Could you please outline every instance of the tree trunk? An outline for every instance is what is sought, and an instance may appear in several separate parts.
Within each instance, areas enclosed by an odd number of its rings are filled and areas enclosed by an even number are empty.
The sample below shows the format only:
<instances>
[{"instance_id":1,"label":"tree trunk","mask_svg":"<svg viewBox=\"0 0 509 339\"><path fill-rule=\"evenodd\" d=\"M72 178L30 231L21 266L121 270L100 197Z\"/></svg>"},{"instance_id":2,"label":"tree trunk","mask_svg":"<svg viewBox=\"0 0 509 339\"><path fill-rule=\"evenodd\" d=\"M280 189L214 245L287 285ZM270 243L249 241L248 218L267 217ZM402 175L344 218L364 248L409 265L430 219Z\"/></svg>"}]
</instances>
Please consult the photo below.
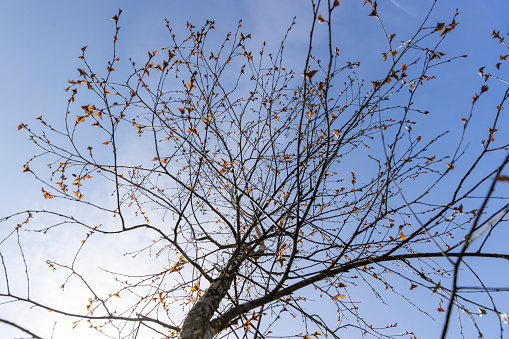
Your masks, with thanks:
<instances>
[{"instance_id":1,"label":"tree trunk","mask_svg":"<svg viewBox=\"0 0 509 339\"><path fill-rule=\"evenodd\" d=\"M235 276L233 269L236 267L236 260L230 260L230 262L215 281L211 285L188 313L185 318L181 328L180 339L212 339L218 329L213 328L210 320L218 308L221 301L226 294Z\"/></svg>"}]
</instances>

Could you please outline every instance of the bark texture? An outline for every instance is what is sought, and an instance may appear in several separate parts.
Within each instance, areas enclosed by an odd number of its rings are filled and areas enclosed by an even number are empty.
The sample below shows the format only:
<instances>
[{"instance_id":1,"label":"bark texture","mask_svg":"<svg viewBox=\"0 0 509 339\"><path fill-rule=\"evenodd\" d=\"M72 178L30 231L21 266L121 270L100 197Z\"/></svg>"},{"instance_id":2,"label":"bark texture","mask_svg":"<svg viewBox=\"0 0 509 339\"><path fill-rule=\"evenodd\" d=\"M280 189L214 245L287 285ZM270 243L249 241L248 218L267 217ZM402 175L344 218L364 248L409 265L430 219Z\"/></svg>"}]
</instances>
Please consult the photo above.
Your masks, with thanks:
<instances>
[{"instance_id":1,"label":"bark texture","mask_svg":"<svg viewBox=\"0 0 509 339\"><path fill-rule=\"evenodd\" d=\"M235 276L232 272L236 269L236 260L230 260L230 264L226 268L204 293L189 312L184 320L180 334L180 339L212 339L215 334L217 333L218 329L212 326L211 319L228 290Z\"/></svg>"}]
</instances>

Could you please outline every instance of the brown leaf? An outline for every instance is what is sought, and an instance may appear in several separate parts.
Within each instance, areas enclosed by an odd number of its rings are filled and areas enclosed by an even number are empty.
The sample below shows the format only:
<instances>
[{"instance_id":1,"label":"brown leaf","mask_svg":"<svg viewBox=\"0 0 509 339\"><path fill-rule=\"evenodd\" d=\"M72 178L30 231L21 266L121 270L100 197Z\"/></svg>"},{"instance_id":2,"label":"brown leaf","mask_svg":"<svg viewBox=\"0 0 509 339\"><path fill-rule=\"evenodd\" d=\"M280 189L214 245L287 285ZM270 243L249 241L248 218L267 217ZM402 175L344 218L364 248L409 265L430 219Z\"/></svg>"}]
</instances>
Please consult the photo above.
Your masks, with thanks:
<instances>
[{"instance_id":1,"label":"brown leaf","mask_svg":"<svg viewBox=\"0 0 509 339\"><path fill-rule=\"evenodd\" d=\"M435 156L434 156L430 158L424 157L428 160L424 163L427 164L428 164L435 160Z\"/></svg>"},{"instance_id":2,"label":"brown leaf","mask_svg":"<svg viewBox=\"0 0 509 339\"><path fill-rule=\"evenodd\" d=\"M320 13L318 17L318 22L321 23L325 23L327 22Z\"/></svg>"},{"instance_id":3,"label":"brown leaf","mask_svg":"<svg viewBox=\"0 0 509 339\"><path fill-rule=\"evenodd\" d=\"M314 70L306 72L305 76L310 80L311 80L311 78L319 71L317 70Z\"/></svg>"},{"instance_id":4,"label":"brown leaf","mask_svg":"<svg viewBox=\"0 0 509 339\"><path fill-rule=\"evenodd\" d=\"M438 22L436 27L435 28L434 32L435 31L439 31L443 29L445 25L445 23Z\"/></svg>"},{"instance_id":5,"label":"brown leaf","mask_svg":"<svg viewBox=\"0 0 509 339\"><path fill-rule=\"evenodd\" d=\"M432 294L438 291L441 287L441 282L440 282L433 288L432 293Z\"/></svg>"},{"instance_id":6,"label":"brown leaf","mask_svg":"<svg viewBox=\"0 0 509 339\"><path fill-rule=\"evenodd\" d=\"M449 32L453 30L453 27L452 29L449 25L448 27L444 28L441 34L440 35L440 36L444 36L445 35Z\"/></svg>"},{"instance_id":7,"label":"brown leaf","mask_svg":"<svg viewBox=\"0 0 509 339\"><path fill-rule=\"evenodd\" d=\"M496 181L509 182L509 176L503 175L499 175L501 176L497 176L495 179ZM28 168L28 166L25 167Z\"/></svg>"}]
</instances>

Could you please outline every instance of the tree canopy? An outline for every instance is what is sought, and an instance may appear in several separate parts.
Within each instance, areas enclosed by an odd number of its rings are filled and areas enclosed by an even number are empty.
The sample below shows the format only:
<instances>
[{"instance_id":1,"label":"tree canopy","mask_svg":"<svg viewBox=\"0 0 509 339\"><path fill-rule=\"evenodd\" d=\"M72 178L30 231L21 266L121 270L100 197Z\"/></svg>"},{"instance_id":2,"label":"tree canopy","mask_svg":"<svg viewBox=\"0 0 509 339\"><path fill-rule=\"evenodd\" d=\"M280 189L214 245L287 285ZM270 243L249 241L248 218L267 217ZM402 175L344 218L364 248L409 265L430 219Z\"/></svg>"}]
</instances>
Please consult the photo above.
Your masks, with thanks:
<instances>
[{"instance_id":1,"label":"tree canopy","mask_svg":"<svg viewBox=\"0 0 509 339\"><path fill-rule=\"evenodd\" d=\"M273 337L334 338L365 335L380 338L418 338L411 325L384 314L382 324L370 310L370 302L401 305L440 322L442 337L456 337L468 330L483 336L478 317L491 312L498 316L502 338L503 323L509 322L499 303L499 294L507 291L507 287L486 285L475 260L493 261L502 268L509 254L500 243L509 206L504 188L509 179L504 170L509 159L504 110L509 88L500 71L508 56L503 34L493 30L492 37L500 46L499 61L476 70L482 83L471 98L471 109L453 126L429 126L426 118L447 113L428 110L426 92L449 66L465 55L447 55L441 50L457 29L458 12L440 22L429 22L429 12L415 32L391 33L389 20L379 15L377 1L364 1L366 15L379 22L386 48L375 78L361 79L363 63L345 60L336 37L333 16L342 9L339 1L311 1L312 21L307 45L302 50L303 69L294 70L286 64L285 45L293 23L279 46L250 47L251 34L239 26L218 43L213 20L200 25L187 24L188 36L177 36L167 20L170 43L149 51L145 61L135 60L119 54L121 9L114 17L113 55L106 65L89 63L86 46L81 49L81 65L76 79L69 79L69 100L63 121L53 122L40 115L35 123L21 123L19 127L40 150L25 163L23 170L42 183L42 193L50 208L29 209L2 217L3 227L9 230L3 241L17 240L19 254L0 252L4 272L0 295L3 300L67 315L75 325L115 338L269 338ZM83 241L65 262L46 260L50 268L61 273L55 280L62 289L82 288L88 295L88 303L70 312L39 301L30 295L30 286L36 283L23 254L25 230L42 235L58 232L83 233ZM134 260L129 270L102 269L114 286L105 295L95 277L83 273L88 251L106 249L93 243L98 238L123 243L122 254ZM25 278L9 279L11 269L3 258L13 254L23 263ZM475 109L488 91L498 90L489 114ZM26 324L0 319L38 339ZM152 272L149 260L164 261L164 267ZM315 41L326 30L326 44Z\"/></svg>"}]
</instances>

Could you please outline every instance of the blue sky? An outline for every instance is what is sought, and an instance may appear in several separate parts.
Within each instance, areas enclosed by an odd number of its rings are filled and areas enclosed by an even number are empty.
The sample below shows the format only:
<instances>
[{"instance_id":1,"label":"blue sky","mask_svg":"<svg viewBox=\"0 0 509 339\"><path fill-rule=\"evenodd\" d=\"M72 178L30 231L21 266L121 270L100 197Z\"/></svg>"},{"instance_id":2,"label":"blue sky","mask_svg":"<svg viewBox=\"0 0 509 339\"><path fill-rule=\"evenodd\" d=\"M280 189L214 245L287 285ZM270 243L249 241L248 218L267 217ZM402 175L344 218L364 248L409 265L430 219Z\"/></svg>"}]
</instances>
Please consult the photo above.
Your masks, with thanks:
<instances>
[{"instance_id":1,"label":"blue sky","mask_svg":"<svg viewBox=\"0 0 509 339\"><path fill-rule=\"evenodd\" d=\"M269 47L276 49L295 15L297 24L288 37L285 61L300 74L303 65L310 24L310 3L305 0L257 1L229 0L207 1L95 1L6 1L0 13L0 67L3 80L0 84L0 108L3 130L0 150L3 161L0 173L6 179L2 185L4 201L0 208L0 217L16 210L46 207L48 202L41 198L40 183L22 172L23 164L35 151L25 135L16 131L16 126L21 122L31 123L40 114L57 126L65 113L68 96L63 89L68 86L67 79L78 78L80 48L88 45L87 54L90 62L101 68L111 56L114 25L110 19L120 8L125 12L121 15L118 56L143 61L148 51L170 45L164 18L169 20L177 35L185 33L185 25L187 21L199 26L207 19L216 21L216 36L219 42L227 32L235 29L239 19L243 20L243 31L252 33L251 48L257 50L265 40ZM436 72L438 78L433 88L417 99L421 103L429 103L432 114L422 128L434 130L440 127L453 130L452 137L461 131L461 118L469 112L472 95L479 90L483 83L476 70L485 65L493 68L498 56L504 52L496 41L489 39L492 29L499 30L505 35L509 30L509 2L505 0L443 0L438 3L430 22L449 22L458 8L460 14L457 20L460 24L442 46L442 50L450 57L468 54L468 58L460 59ZM344 0L334 14L335 39L340 49L343 61L362 61L360 75L368 80L375 79L380 75L381 50L385 47L382 35L375 20L367 17L369 6L362 7L362 0ZM397 38L404 40L412 34L433 1L397 0L379 1L379 12L389 32L397 32ZM74 235L51 234L43 244L34 237L30 257L35 263L31 271L42 276L39 292L52 285L58 294L58 283L49 283L44 262L47 257L65 256L82 237L81 233ZM32 329L49 338L52 326L48 326L45 313L37 313L36 320L20 306L7 310L4 304L0 310L0 315L14 315L11 319L20 323L30 320L34 325ZM440 326L418 325L417 337L432 337L437 334ZM128 269L130 264L122 261L112 249L110 256L119 262L118 266ZM505 280L492 279L495 285L507 285L507 275ZM497 94L496 90L486 93L486 103ZM107 240L100 240L96 246L110 246ZM407 322L407 329L413 321L410 316L402 316ZM65 244L57 249L50 246L51 242ZM497 267L485 267L487 276ZM322 43L319 32L326 26L319 26L317 40ZM482 133L471 137L477 142ZM47 298L60 298L52 292ZM68 300L63 300L67 307L73 307ZM134 239L130 238L122 241L130 243ZM154 269L162 263L152 263ZM99 274L96 283L102 284ZM92 249L89 258L95 258Z\"/></svg>"}]
</instances>

